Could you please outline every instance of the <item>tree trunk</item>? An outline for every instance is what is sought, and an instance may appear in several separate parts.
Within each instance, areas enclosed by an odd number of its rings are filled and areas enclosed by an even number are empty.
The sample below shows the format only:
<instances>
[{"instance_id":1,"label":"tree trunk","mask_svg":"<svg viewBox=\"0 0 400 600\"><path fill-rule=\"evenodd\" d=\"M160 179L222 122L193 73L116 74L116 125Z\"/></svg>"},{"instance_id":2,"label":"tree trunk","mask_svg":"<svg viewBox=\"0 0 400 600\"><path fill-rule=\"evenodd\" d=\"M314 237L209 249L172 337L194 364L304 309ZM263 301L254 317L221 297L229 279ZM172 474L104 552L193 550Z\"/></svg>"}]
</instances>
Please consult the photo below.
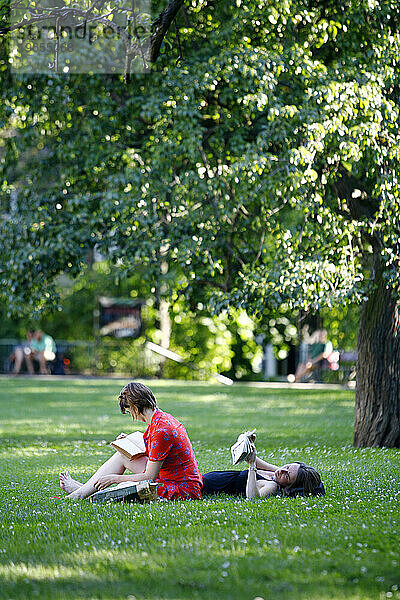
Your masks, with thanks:
<instances>
[{"instance_id":1,"label":"tree trunk","mask_svg":"<svg viewBox=\"0 0 400 600\"><path fill-rule=\"evenodd\" d=\"M358 339L357 379L355 401L354 445L358 447L375 446L400 447L400 316L399 305L394 298L391 290L386 290L381 270L379 267L375 275L376 286L364 306L361 318Z\"/></svg>"}]
</instances>

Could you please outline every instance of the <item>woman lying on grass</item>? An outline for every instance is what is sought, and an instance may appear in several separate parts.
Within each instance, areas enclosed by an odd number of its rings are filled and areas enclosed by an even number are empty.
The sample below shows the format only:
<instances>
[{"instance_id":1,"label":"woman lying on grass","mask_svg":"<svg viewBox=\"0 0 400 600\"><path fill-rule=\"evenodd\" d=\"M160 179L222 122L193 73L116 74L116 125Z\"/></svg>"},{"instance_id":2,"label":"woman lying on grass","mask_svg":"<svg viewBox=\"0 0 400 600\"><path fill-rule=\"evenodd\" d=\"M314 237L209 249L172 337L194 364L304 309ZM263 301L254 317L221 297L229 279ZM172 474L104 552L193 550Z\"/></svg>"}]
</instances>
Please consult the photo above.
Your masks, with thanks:
<instances>
[{"instance_id":1,"label":"woman lying on grass","mask_svg":"<svg viewBox=\"0 0 400 600\"><path fill-rule=\"evenodd\" d=\"M302 462L293 462L280 467L270 464L257 457L254 441L255 435L251 438L253 443L253 452L247 459L250 469L243 471L215 471L204 474L202 495L210 495L222 493L249 498L254 498L278 495L288 496L305 495L325 495L325 490L319 474L315 469Z\"/></svg>"},{"instance_id":2,"label":"woman lying on grass","mask_svg":"<svg viewBox=\"0 0 400 600\"><path fill-rule=\"evenodd\" d=\"M117 452L99 468L93 476L84 484L72 479L69 472L60 473L60 484L70 500L83 499L114 484L151 480L158 483L157 489L158 497L164 499L190 499L201 498L202 479L189 438L183 425L171 415L159 409L152 391L143 384L132 382L123 388L119 396L120 409L123 414L127 412L136 420L149 423L143 436L147 455L130 460ZM124 475L125 470L129 470L132 474ZM118 437L125 437L124 433Z\"/></svg>"}]
</instances>

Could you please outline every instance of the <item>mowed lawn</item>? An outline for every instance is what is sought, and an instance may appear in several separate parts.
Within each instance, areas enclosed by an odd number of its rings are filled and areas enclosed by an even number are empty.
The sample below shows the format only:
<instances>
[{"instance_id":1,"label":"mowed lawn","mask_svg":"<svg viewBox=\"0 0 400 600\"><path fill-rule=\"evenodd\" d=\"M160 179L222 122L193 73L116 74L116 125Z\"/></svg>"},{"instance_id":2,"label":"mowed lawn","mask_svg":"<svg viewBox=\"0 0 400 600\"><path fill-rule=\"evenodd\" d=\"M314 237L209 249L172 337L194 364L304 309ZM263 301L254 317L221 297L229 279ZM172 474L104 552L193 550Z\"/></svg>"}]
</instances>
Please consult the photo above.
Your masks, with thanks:
<instances>
[{"instance_id":1,"label":"mowed lawn","mask_svg":"<svg viewBox=\"0 0 400 600\"><path fill-rule=\"evenodd\" d=\"M327 489L326 498L310 498L249 500L221 497L199 501L123 505L92 505L87 501L72 503L50 499L59 494L58 471L68 469L77 479L85 479L113 452L108 444L120 431L144 430L144 424L133 424L129 416L120 414L116 396L127 380L29 379L0 378L1 477L0 484L0 598L5 599L39 598L44 599L224 599L251 600L255 598L324 599L357 599L400 598L399 450L352 448L354 392L252 388L239 384L229 387L209 384L158 381L148 382L158 398L159 406L183 421L191 438L201 471L231 468L229 448L240 432L256 425L259 456L279 464L301 459L320 470Z\"/></svg>"}]
</instances>

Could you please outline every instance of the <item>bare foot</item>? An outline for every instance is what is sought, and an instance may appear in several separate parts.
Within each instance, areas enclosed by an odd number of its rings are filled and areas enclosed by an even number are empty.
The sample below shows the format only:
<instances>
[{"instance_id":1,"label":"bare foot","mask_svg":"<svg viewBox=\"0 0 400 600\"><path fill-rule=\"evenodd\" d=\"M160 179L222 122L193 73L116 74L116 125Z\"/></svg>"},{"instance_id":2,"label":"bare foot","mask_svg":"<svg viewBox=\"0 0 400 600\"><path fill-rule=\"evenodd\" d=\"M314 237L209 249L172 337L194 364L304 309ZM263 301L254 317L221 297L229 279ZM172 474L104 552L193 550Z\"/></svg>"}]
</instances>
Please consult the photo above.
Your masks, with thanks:
<instances>
[{"instance_id":1,"label":"bare foot","mask_svg":"<svg viewBox=\"0 0 400 600\"><path fill-rule=\"evenodd\" d=\"M72 478L69 471L64 472L66 473L59 473L60 482L60 486L67 494L71 494L82 486L82 483L79 482L73 479Z\"/></svg>"}]
</instances>

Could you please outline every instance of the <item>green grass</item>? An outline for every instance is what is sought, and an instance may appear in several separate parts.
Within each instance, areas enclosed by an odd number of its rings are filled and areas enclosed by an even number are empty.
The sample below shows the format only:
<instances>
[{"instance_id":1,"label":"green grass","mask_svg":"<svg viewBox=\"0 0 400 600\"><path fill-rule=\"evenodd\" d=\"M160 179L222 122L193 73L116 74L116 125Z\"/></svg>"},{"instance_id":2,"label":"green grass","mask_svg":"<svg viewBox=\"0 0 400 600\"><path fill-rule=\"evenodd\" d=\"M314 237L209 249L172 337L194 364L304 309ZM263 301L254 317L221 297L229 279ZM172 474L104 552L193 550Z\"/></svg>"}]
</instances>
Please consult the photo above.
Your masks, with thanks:
<instances>
[{"instance_id":1,"label":"green grass","mask_svg":"<svg viewBox=\"0 0 400 600\"><path fill-rule=\"evenodd\" d=\"M75 477L85 479L111 452L108 442L119 432L144 428L119 413L116 397L125 381L12 379L0 379L1 478L0 483L0 598L5 599L33 598L48 599L231 599L278 598L299 599L355 599L400 598L399 515L400 451L385 449L356 449L352 448L353 392L337 391L266 390L237 385L230 389L218 385L150 382L162 408L178 417L186 426L193 443L201 471L230 468L229 447L239 432L257 425L259 456L278 463L302 459L320 470L328 492L325 498L266 499L249 501L222 497L200 501L160 503L149 505L91 505L88 501L75 504L51 500L50 495L59 495L58 472L69 467Z\"/></svg>"}]
</instances>

